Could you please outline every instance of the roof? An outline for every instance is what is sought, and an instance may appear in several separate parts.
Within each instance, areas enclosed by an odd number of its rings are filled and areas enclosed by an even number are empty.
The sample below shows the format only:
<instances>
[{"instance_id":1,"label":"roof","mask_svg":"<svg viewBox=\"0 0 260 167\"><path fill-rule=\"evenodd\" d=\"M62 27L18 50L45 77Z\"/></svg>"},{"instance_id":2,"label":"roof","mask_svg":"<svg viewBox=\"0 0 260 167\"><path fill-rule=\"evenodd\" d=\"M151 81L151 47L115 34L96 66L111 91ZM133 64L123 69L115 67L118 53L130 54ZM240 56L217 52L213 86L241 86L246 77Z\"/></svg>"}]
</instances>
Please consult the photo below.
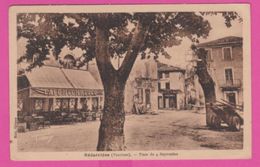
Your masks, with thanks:
<instances>
[{"instance_id":1,"label":"roof","mask_svg":"<svg viewBox=\"0 0 260 167\"><path fill-rule=\"evenodd\" d=\"M43 67L36 68L29 72L26 72L25 74L29 82L31 87L52 88L68 88L87 89L103 89L102 85L99 84L93 77L89 71L82 70L68 69L61 68L52 66L41 66Z\"/></svg>"},{"instance_id":2,"label":"roof","mask_svg":"<svg viewBox=\"0 0 260 167\"><path fill-rule=\"evenodd\" d=\"M158 72L180 72L185 73L185 69L183 69L179 67L174 66L165 64L160 62L158 62Z\"/></svg>"},{"instance_id":3,"label":"roof","mask_svg":"<svg viewBox=\"0 0 260 167\"><path fill-rule=\"evenodd\" d=\"M33 69L29 72L25 73L26 76L30 83L31 87L37 87L56 88L73 88L73 87L68 81L60 68L56 67L47 66L44 66L36 68Z\"/></svg>"},{"instance_id":4,"label":"roof","mask_svg":"<svg viewBox=\"0 0 260 167\"><path fill-rule=\"evenodd\" d=\"M241 37L232 36L229 36L222 38L207 42L198 44L197 46L200 47L212 47L216 46L231 45L236 45L240 44L240 46L243 42L243 38Z\"/></svg>"},{"instance_id":5,"label":"roof","mask_svg":"<svg viewBox=\"0 0 260 167\"><path fill-rule=\"evenodd\" d=\"M64 73L67 77L73 86L74 88L83 89L103 89L103 87L97 82L89 71L81 70L66 69L62 69Z\"/></svg>"}]
</instances>

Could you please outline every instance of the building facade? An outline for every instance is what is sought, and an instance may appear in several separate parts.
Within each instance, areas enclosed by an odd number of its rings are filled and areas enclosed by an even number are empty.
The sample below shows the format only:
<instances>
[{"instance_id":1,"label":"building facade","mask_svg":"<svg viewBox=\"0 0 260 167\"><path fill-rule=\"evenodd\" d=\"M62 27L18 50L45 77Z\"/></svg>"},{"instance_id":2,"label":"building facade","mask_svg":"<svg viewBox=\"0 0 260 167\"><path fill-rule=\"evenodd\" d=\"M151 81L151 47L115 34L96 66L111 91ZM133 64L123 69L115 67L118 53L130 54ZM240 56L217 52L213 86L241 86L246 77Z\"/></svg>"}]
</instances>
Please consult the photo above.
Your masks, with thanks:
<instances>
[{"instance_id":1,"label":"building facade","mask_svg":"<svg viewBox=\"0 0 260 167\"><path fill-rule=\"evenodd\" d=\"M47 112L71 112L81 110L83 106L92 111L97 111L103 108L103 103L104 95L102 86L99 84L97 82L88 71L84 70L69 69L52 66L44 66L35 68L30 71L18 76L18 114L28 115Z\"/></svg>"},{"instance_id":2,"label":"building facade","mask_svg":"<svg viewBox=\"0 0 260 167\"><path fill-rule=\"evenodd\" d=\"M208 70L212 77L215 83L215 88L217 101L222 99L230 102L236 104L243 105L243 39L240 37L229 36L227 37L208 42L199 44L198 47L203 48L207 51L207 60Z\"/></svg>"},{"instance_id":3,"label":"building facade","mask_svg":"<svg viewBox=\"0 0 260 167\"><path fill-rule=\"evenodd\" d=\"M137 59L133 67L126 84L125 91L125 111L129 113L131 112L134 113L138 112L138 108L142 110L144 110L148 112L157 112L158 110L157 98L158 96L158 89L157 68L157 62L153 59L145 59L143 60Z\"/></svg>"},{"instance_id":4,"label":"building facade","mask_svg":"<svg viewBox=\"0 0 260 167\"><path fill-rule=\"evenodd\" d=\"M178 67L176 67L158 62L158 92L159 90L158 97L158 108L161 109L176 109L181 110L179 109L184 109L185 105L185 70Z\"/></svg>"}]
</instances>

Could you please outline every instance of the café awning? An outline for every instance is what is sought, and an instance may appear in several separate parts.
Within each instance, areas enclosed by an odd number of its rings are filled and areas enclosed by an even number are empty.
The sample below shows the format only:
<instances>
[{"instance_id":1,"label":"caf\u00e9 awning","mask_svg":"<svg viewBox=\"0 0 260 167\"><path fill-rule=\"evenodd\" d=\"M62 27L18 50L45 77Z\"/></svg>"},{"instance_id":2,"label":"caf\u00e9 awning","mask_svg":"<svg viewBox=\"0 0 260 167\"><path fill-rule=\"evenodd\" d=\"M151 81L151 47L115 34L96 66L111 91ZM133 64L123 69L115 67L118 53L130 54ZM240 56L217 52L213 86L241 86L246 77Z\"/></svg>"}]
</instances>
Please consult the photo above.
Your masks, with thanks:
<instances>
[{"instance_id":1,"label":"caf\u00e9 awning","mask_svg":"<svg viewBox=\"0 0 260 167\"><path fill-rule=\"evenodd\" d=\"M30 97L83 97L88 96L103 95L103 88L94 78L90 72L85 70L67 69L57 67L49 66L41 66L43 67L36 68L31 71L26 73L25 76L29 83L30 93Z\"/></svg>"}]
</instances>

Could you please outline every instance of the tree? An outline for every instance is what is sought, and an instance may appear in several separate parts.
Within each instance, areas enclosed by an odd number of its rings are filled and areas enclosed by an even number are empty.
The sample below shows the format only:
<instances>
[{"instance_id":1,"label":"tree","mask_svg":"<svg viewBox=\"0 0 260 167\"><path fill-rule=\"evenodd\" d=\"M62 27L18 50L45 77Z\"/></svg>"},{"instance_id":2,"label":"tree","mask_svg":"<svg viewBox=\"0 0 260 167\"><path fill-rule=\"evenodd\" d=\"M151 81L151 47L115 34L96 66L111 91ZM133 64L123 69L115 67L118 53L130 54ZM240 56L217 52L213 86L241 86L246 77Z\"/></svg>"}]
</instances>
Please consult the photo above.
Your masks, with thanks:
<instances>
[{"instance_id":1,"label":"tree","mask_svg":"<svg viewBox=\"0 0 260 167\"><path fill-rule=\"evenodd\" d=\"M220 128L221 124L221 118L215 114L216 113L212 111L211 106L212 104L216 102L215 83L208 71L207 66L207 52L205 49L201 48L196 48L196 46L192 46L192 50L196 53L195 54L200 61L197 62L197 66L195 70L195 74L198 76L199 82L203 90L204 95L205 99L206 111L206 122L207 126L214 128Z\"/></svg>"},{"instance_id":2,"label":"tree","mask_svg":"<svg viewBox=\"0 0 260 167\"><path fill-rule=\"evenodd\" d=\"M125 120L124 103L124 93L125 85L134 63L139 54L143 59L147 56L154 56L155 60L160 54L167 57L171 56L165 51L165 48L180 44L183 37L187 37L197 43L199 38L206 38L211 28L209 22L202 17L205 13L183 12L163 12L161 13L80 13L75 14L63 13L54 13L50 14L46 13L22 13L17 15L17 22L18 38L23 37L28 38L27 50L26 54L18 59L18 63L24 59L28 60L33 59L34 55L37 54L37 59L31 63L27 70L29 70L36 66L43 66L43 61L47 59L46 55L51 54L57 58L63 47L66 46L72 49L78 47L85 51L81 58L77 60L77 66L81 66L95 58L101 78L104 89L105 96L103 116L99 130L99 136L97 150L101 151L106 150L125 150L124 139L124 124ZM124 58L121 66L116 70L111 63L112 57L117 57ZM228 23L232 20L225 19Z\"/></svg>"}]
</instances>

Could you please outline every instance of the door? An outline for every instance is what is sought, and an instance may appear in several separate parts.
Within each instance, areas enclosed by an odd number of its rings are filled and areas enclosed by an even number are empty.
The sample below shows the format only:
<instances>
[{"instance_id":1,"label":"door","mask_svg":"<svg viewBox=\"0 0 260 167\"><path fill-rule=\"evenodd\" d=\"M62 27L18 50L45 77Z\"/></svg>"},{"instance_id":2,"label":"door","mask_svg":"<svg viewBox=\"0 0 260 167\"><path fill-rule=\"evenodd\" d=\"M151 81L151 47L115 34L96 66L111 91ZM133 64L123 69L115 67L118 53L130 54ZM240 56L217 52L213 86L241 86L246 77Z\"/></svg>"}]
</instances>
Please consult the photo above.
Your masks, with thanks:
<instances>
[{"instance_id":1,"label":"door","mask_svg":"<svg viewBox=\"0 0 260 167\"><path fill-rule=\"evenodd\" d=\"M164 97L164 108L169 108L169 97Z\"/></svg>"},{"instance_id":2,"label":"door","mask_svg":"<svg viewBox=\"0 0 260 167\"><path fill-rule=\"evenodd\" d=\"M151 89L145 89L145 101L146 107L150 106L151 104L151 100L150 93L151 95L150 90Z\"/></svg>"},{"instance_id":3,"label":"door","mask_svg":"<svg viewBox=\"0 0 260 167\"><path fill-rule=\"evenodd\" d=\"M165 107L163 105L163 100L162 96L159 96L158 99L158 106L160 109Z\"/></svg>"},{"instance_id":4,"label":"door","mask_svg":"<svg viewBox=\"0 0 260 167\"><path fill-rule=\"evenodd\" d=\"M176 95L172 95L174 96L169 97L169 108L177 108L177 100Z\"/></svg>"},{"instance_id":5,"label":"door","mask_svg":"<svg viewBox=\"0 0 260 167\"><path fill-rule=\"evenodd\" d=\"M227 93L226 97L227 95L227 101L228 101L233 104L236 104L236 94L232 92L233 93Z\"/></svg>"}]
</instances>

